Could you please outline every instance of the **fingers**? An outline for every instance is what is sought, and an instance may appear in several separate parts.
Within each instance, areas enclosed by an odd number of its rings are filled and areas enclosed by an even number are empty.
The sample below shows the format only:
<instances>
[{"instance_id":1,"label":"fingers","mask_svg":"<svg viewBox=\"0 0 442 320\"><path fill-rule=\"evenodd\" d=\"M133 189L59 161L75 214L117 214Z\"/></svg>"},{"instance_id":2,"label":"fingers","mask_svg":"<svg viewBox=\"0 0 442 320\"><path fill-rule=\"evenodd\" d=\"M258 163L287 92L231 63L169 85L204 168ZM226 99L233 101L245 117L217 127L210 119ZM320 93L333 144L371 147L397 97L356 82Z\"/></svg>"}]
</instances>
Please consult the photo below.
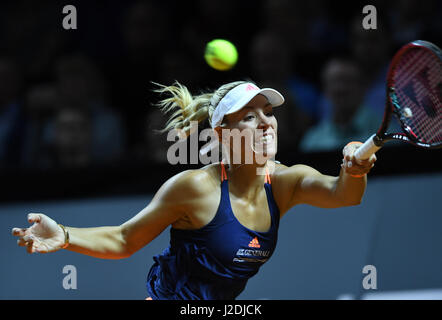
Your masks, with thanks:
<instances>
[{"instance_id":1,"label":"fingers","mask_svg":"<svg viewBox=\"0 0 442 320\"><path fill-rule=\"evenodd\" d=\"M29 223L38 223L40 222L42 217L41 218L41 214L35 213L29 213L27 217Z\"/></svg>"},{"instance_id":2,"label":"fingers","mask_svg":"<svg viewBox=\"0 0 442 320\"><path fill-rule=\"evenodd\" d=\"M12 235L15 236L20 236L20 237L24 236L27 229L25 228L13 228L12 231Z\"/></svg>"},{"instance_id":3,"label":"fingers","mask_svg":"<svg viewBox=\"0 0 442 320\"><path fill-rule=\"evenodd\" d=\"M377 156L373 155L368 159L364 160L359 160L355 158L353 154L352 155L346 154L343 159L341 166L345 171L346 173L354 175L362 175L367 174L374 166L374 162L376 161L376 157Z\"/></svg>"},{"instance_id":4,"label":"fingers","mask_svg":"<svg viewBox=\"0 0 442 320\"><path fill-rule=\"evenodd\" d=\"M22 228L13 228L12 231L12 235L14 236L18 236L19 238L17 241L18 246L26 246L30 240L31 241L32 241L30 237L28 236L26 236L26 230L28 229Z\"/></svg>"},{"instance_id":5,"label":"fingers","mask_svg":"<svg viewBox=\"0 0 442 320\"><path fill-rule=\"evenodd\" d=\"M18 236L19 236L19 239L17 239L17 245L22 247L26 247L28 253L32 253L36 251L34 249L33 247L34 243L34 239L33 235L30 235L25 233L26 229L18 228L13 228L12 231L13 235Z\"/></svg>"},{"instance_id":6,"label":"fingers","mask_svg":"<svg viewBox=\"0 0 442 320\"><path fill-rule=\"evenodd\" d=\"M363 160L361 159L357 159L353 156L352 158L353 162L354 163L362 167L365 167L372 168L377 159L375 154L374 154L368 159Z\"/></svg>"},{"instance_id":7,"label":"fingers","mask_svg":"<svg viewBox=\"0 0 442 320\"><path fill-rule=\"evenodd\" d=\"M38 239L33 235L31 230L33 226L29 228L12 228L11 231L12 235L20 238L16 240L18 246L26 247L26 251L31 254L35 252L39 252L44 253L48 251L43 248L37 248L40 247ZM44 215L39 213L30 213L26 216L29 223L38 223L42 222ZM37 241L37 245L36 246L35 241Z\"/></svg>"},{"instance_id":8,"label":"fingers","mask_svg":"<svg viewBox=\"0 0 442 320\"><path fill-rule=\"evenodd\" d=\"M26 235L21 238L26 242L34 241L34 236L32 235Z\"/></svg>"},{"instance_id":9,"label":"fingers","mask_svg":"<svg viewBox=\"0 0 442 320\"><path fill-rule=\"evenodd\" d=\"M26 249L28 253L32 254L34 252L33 249L33 242L31 241L29 242L27 242L26 247L28 249Z\"/></svg>"},{"instance_id":10,"label":"fingers","mask_svg":"<svg viewBox=\"0 0 442 320\"><path fill-rule=\"evenodd\" d=\"M28 244L22 239L24 238L19 238L17 241L18 246L25 246Z\"/></svg>"},{"instance_id":11,"label":"fingers","mask_svg":"<svg viewBox=\"0 0 442 320\"><path fill-rule=\"evenodd\" d=\"M361 160L357 159L353 156L354 157L351 157L349 161L345 161L348 163L352 163L347 167L355 167L366 168L370 168L373 166L376 159L374 158L375 159L369 158L371 159Z\"/></svg>"},{"instance_id":12,"label":"fingers","mask_svg":"<svg viewBox=\"0 0 442 320\"><path fill-rule=\"evenodd\" d=\"M354 142L349 144L348 144L344 147L342 152L344 157L353 155L356 149L360 147L363 144L359 142Z\"/></svg>"},{"instance_id":13,"label":"fingers","mask_svg":"<svg viewBox=\"0 0 442 320\"><path fill-rule=\"evenodd\" d=\"M343 163L345 163L345 167L351 168L355 164L357 160L355 159L354 154L357 148L359 148L362 143L355 142L353 143L348 144L344 147L343 152L344 159Z\"/></svg>"},{"instance_id":14,"label":"fingers","mask_svg":"<svg viewBox=\"0 0 442 320\"><path fill-rule=\"evenodd\" d=\"M371 155L369 159L362 160L355 157L355 152L363 143L354 142L346 145L343 150L343 161L341 167L347 170L351 168L352 174L355 173L352 171L358 172L362 172L361 174L367 173L374 165L374 163L377 159L375 154Z\"/></svg>"},{"instance_id":15,"label":"fingers","mask_svg":"<svg viewBox=\"0 0 442 320\"><path fill-rule=\"evenodd\" d=\"M29 223L37 223L41 222L42 218L42 214L36 213L30 213L27 215L27 219ZM25 235L27 230L27 228L12 228L11 232L13 236L19 236L21 237Z\"/></svg>"},{"instance_id":16,"label":"fingers","mask_svg":"<svg viewBox=\"0 0 442 320\"><path fill-rule=\"evenodd\" d=\"M344 158L346 163L347 167L352 167L353 163L352 161L352 157L351 156L347 154Z\"/></svg>"},{"instance_id":17,"label":"fingers","mask_svg":"<svg viewBox=\"0 0 442 320\"><path fill-rule=\"evenodd\" d=\"M32 240L26 240L23 238L19 238L17 241L18 246L25 247L26 247L26 251L29 253L33 253L37 250L34 250L33 245L34 247L34 241Z\"/></svg>"}]
</instances>

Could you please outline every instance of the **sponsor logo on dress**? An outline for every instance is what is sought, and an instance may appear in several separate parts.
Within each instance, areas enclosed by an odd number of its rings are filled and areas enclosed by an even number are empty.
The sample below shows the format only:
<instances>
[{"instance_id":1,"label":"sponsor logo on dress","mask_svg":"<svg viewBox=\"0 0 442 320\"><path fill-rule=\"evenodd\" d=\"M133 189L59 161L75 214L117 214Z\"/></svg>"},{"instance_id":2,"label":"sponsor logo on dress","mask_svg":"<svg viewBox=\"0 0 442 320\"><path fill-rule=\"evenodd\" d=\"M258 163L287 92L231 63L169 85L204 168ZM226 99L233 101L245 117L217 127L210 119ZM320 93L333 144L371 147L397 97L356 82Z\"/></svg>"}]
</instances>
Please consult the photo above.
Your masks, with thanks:
<instances>
[{"instance_id":1,"label":"sponsor logo on dress","mask_svg":"<svg viewBox=\"0 0 442 320\"><path fill-rule=\"evenodd\" d=\"M258 240L256 236L255 238L253 238L250 242L248 246L254 248L260 248L260 245Z\"/></svg>"},{"instance_id":2,"label":"sponsor logo on dress","mask_svg":"<svg viewBox=\"0 0 442 320\"><path fill-rule=\"evenodd\" d=\"M233 260L233 262L258 262L263 263L268 260L268 259L270 255L270 250L258 250L261 246L256 236L249 242L248 247L254 249L245 249L241 248L237 250L236 256Z\"/></svg>"}]
</instances>

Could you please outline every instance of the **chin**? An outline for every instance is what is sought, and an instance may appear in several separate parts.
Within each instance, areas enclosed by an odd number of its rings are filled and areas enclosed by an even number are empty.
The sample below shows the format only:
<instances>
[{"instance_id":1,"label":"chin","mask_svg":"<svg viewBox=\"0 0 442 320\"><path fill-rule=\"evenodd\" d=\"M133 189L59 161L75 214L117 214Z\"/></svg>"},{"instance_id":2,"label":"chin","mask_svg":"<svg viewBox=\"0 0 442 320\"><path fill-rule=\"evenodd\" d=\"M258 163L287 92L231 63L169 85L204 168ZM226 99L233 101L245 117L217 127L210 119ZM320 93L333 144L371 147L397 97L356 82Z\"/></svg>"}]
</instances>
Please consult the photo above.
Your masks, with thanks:
<instances>
[{"instance_id":1,"label":"chin","mask_svg":"<svg viewBox=\"0 0 442 320\"><path fill-rule=\"evenodd\" d=\"M255 147L255 159L257 160L261 160L258 162L266 161L270 159L274 158L277 152L277 148L275 143L273 143L268 145L266 144L256 144Z\"/></svg>"}]
</instances>

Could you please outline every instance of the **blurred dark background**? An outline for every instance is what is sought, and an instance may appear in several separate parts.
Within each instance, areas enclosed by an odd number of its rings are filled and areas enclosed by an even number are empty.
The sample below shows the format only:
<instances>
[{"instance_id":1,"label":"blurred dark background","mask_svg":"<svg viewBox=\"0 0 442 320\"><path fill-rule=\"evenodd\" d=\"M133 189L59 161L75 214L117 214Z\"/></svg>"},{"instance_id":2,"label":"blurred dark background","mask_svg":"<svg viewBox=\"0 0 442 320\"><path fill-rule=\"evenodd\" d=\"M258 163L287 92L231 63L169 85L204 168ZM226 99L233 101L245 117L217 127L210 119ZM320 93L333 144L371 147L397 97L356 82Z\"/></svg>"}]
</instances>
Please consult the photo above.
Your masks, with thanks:
<instances>
[{"instance_id":1,"label":"blurred dark background","mask_svg":"<svg viewBox=\"0 0 442 320\"><path fill-rule=\"evenodd\" d=\"M328 174L338 174L342 147L350 140L363 141L376 130L382 118L385 98L385 78L389 61L396 50L409 41L423 39L442 45L442 2L433 0L422 2L417 0L371 1L377 10L377 30L365 30L362 26L362 9L367 3L362 1L342 2L323 1L261 0L186 1L165 0L151 1L1 1L0 6L0 177L3 189L0 198L4 201L154 192L167 178L179 171L201 165L169 165L166 154L170 142L152 130L162 128L167 120L154 105L160 97L152 92L152 81L168 85L177 79L196 94L231 81L250 78L261 86L271 86L282 92L287 101L285 107L274 110L279 123L279 148L277 159L288 166L297 163L309 164ZM380 151L372 175L382 175L441 172L441 151L417 150L401 145L391 145ZM205 43L216 38L228 39L236 45L239 52L239 61L233 70L222 72L210 68L203 58ZM62 26L64 5L73 4L77 10L77 30L65 30Z\"/></svg>"},{"instance_id":2,"label":"blurred dark background","mask_svg":"<svg viewBox=\"0 0 442 320\"><path fill-rule=\"evenodd\" d=\"M274 109L279 125L279 149L276 159L287 165L305 163L333 176L339 173L343 145L352 140L364 140L376 131L382 117L385 99L385 77L389 61L396 50L409 41L423 39L442 45L442 2L434 0L356 1L293 0L102 1L0 1L0 222L1 230L0 299L142 299L146 297L145 278L155 255L168 246L168 231L130 258L116 261L95 259L63 250L51 255L30 255L16 245L16 240L10 233L11 227L24 227L27 212L42 212L67 226L84 227L120 224L133 216L148 204L161 184L180 170L201 167L197 164L170 165L165 155L170 142L153 131L164 126L166 120L153 104L161 98L152 92L152 81L168 85L178 79L195 94L205 90L213 90L227 82L250 78L261 86L271 86L283 93L287 101L285 107ZM277 250L272 258L250 282L240 299L332 299L357 298L364 294L413 290L411 298L427 297L442 299L442 235L440 231L442 216L438 203L442 182L442 152L417 149L406 145L393 143L380 150L361 206L326 210L304 205L293 207L281 223ZM229 39L238 47L239 59L234 69L223 73L210 68L203 59L205 43L215 38ZM376 266L378 274L378 291L362 290L363 267L369 264ZM78 30L64 30L62 8L69 3L77 8ZM63 290L64 265L74 265L78 270L78 290ZM378 29L364 31L362 8L368 4L376 6Z\"/></svg>"}]
</instances>

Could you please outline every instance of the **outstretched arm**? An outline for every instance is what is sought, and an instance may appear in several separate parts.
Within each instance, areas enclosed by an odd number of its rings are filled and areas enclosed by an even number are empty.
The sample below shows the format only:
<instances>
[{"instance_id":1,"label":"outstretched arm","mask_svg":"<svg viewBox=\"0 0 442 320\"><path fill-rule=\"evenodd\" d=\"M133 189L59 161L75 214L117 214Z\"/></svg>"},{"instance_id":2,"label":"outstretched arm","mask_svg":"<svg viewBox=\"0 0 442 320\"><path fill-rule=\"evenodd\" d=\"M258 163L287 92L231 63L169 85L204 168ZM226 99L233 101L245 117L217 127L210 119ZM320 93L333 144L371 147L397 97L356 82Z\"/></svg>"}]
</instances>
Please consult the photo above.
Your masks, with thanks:
<instances>
[{"instance_id":1,"label":"outstretched arm","mask_svg":"<svg viewBox=\"0 0 442 320\"><path fill-rule=\"evenodd\" d=\"M81 228L69 227L65 227L66 231L69 232L69 244L66 249L71 251L80 253L82 254L104 259L120 259L129 257L130 253L127 249L126 243L122 231L121 226L105 226L103 227Z\"/></svg>"},{"instance_id":2,"label":"outstretched arm","mask_svg":"<svg viewBox=\"0 0 442 320\"><path fill-rule=\"evenodd\" d=\"M278 178L284 186L284 190L289 190L284 200L284 204L286 211L295 205L300 204L308 204L319 207L326 208L332 208L355 205L361 202L366 186L367 180L366 175L373 166L376 159L374 155L368 160L357 162L353 155L355 150L362 143L353 143L345 147L343 151L343 162L341 165L340 175L336 177L322 174L318 171L308 166L302 165L296 165L282 169Z\"/></svg>"},{"instance_id":3,"label":"outstretched arm","mask_svg":"<svg viewBox=\"0 0 442 320\"><path fill-rule=\"evenodd\" d=\"M147 207L140 211L136 216L119 226L110 226L91 228L84 228L64 227L69 234L69 244L66 249L72 251L99 258L108 259L119 259L128 257L146 245L156 237L167 227L182 217L188 210L192 204L192 196L188 196L192 191L193 180L194 175L192 169L181 173L171 178L163 184ZM12 234L19 237L17 243L21 246L26 246L29 253L37 252L42 253L52 252L60 250L65 244L65 234L62 228L52 219L41 213L28 214L28 221L33 224L29 229L13 228Z\"/></svg>"}]
</instances>

